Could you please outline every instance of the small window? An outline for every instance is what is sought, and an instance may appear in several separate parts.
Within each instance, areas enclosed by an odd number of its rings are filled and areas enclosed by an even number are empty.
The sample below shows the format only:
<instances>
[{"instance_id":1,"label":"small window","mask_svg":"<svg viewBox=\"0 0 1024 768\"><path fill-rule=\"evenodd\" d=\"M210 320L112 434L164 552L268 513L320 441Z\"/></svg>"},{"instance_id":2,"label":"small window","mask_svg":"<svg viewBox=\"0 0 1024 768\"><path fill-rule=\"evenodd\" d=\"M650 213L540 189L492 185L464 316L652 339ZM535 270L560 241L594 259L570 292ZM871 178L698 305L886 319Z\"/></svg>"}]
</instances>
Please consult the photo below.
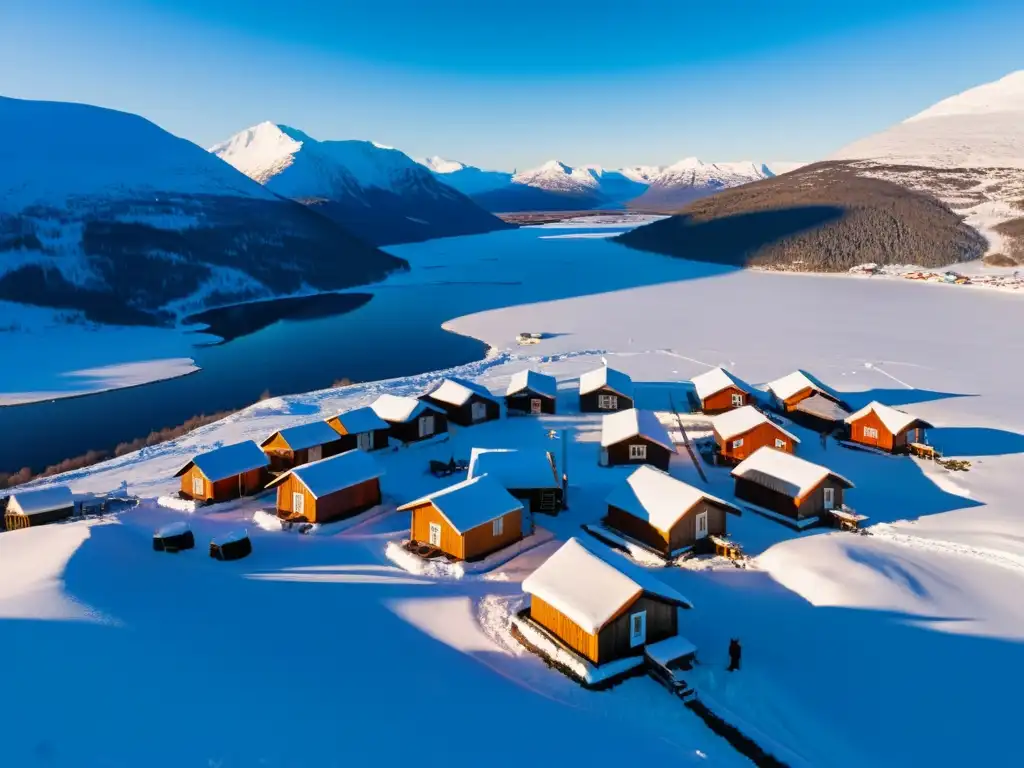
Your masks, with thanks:
<instances>
[{"instance_id":1,"label":"small window","mask_svg":"<svg viewBox=\"0 0 1024 768\"><path fill-rule=\"evenodd\" d=\"M642 460L647 458L647 446L643 444L631 444L629 447L629 459L640 459Z\"/></svg>"},{"instance_id":2,"label":"small window","mask_svg":"<svg viewBox=\"0 0 1024 768\"><path fill-rule=\"evenodd\" d=\"M744 404L744 394L734 393L731 397L731 402L733 407L742 407Z\"/></svg>"},{"instance_id":3,"label":"small window","mask_svg":"<svg viewBox=\"0 0 1024 768\"><path fill-rule=\"evenodd\" d=\"M616 395L598 395L598 407L602 410L616 410L618 407L618 399Z\"/></svg>"},{"instance_id":4,"label":"small window","mask_svg":"<svg viewBox=\"0 0 1024 768\"><path fill-rule=\"evenodd\" d=\"M204 479L198 476L194 476L192 486L193 484L193 496L203 496L205 490L204 483Z\"/></svg>"},{"instance_id":5,"label":"small window","mask_svg":"<svg viewBox=\"0 0 1024 768\"><path fill-rule=\"evenodd\" d=\"M787 445L786 440L780 438L776 438L774 444L776 449L785 449Z\"/></svg>"},{"instance_id":6,"label":"small window","mask_svg":"<svg viewBox=\"0 0 1024 768\"><path fill-rule=\"evenodd\" d=\"M503 533L503 518L499 517L492 522L492 537L500 537Z\"/></svg>"},{"instance_id":7,"label":"small window","mask_svg":"<svg viewBox=\"0 0 1024 768\"><path fill-rule=\"evenodd\" d=\"M870 439L878 439L878 431L876 428L864 426L863 431L863 437Z\"/></svg>"},{"instance_id":8,"label":"small window","mask_svg":"<svg viewBox=\"0 0 1024 768\"><path fill-rule=\"evenodd\" d=\"M732 442L732 446L733 450L741 448L744 444L744 439L740 438Z\"/></svg>"},{"instance_id":9,"label":"small window","mask_svg":"<svg viewBox=\"0 0 1024 768\"><path fill-rule=\"evenodd\" d=\"M831 487L824 487L824 508L830 510L834 508L835 502L835 489Z\"/></svg>"}]
</instances>

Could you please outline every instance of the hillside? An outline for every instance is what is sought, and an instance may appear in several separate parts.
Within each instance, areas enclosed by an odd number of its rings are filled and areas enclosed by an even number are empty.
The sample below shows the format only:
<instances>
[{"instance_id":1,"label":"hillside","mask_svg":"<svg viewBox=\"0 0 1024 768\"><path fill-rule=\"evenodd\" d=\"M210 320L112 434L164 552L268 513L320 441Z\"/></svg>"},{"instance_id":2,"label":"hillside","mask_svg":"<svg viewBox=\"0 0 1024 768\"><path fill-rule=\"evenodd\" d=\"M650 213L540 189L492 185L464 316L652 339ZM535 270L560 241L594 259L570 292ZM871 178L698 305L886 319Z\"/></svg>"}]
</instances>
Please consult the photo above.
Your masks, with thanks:
<instances>
[{"instance_id":1,"label":"hillside","mask_svg":"<svg viewBox=\"0 0 1024 768\"><path fill-rule=\"evenodd\" d=\"M737 266L828 272L844 271L861 263L908 264L937 267L978 257L985 249L985 240L942 202L889 182L860 176L856 170L837 163L817 163L774 178L732 189L693 203L672 217L622 234L615 240L632 248L689 259Z\"/></svg>"},{"instance_id":2,"label":"hillside","mask_svg":"<svg viewBox=\"0 0 1024 768\"><path fill-rule=\"evenodd\" d=\"M513 174L508 172L486 170L456 161L447 160L437 156L427 158L419 158L415 160L431 171L439 181L468 196L472 196L508 185L511 181Z\"/></svg>"},{"instance_id":3,"label":"hillside","mask_svg":"<svg viewBox=\"0 0 1024 768\"><path fill-rule=\"evenodd\" d=\"M663 169L648 178L649 185L645 191L629 203L629 207L649 211L675 211L693 201L735 187L776 175L765 165L751 162L723 163L706 163L692 156Z\"/></svg>"},{"instance_id":4,"label":"hillside","mask_svg":"<svg viewBox=\"0 0 1024 768\"><path fill-rule=\"evenodd\" d=\"M194 308L255 297L286 294L309 289L340 289L381 279L391 270L404 267L405 262L373 248L334 223L272 193L190 143L137 116L87 105L0 98L0 299L40 306L82 310L91 320L125 324L159 324L171 320L183 302Z\"/></svg>"},{"instance_id":5,"label":"hillside","mask_svg":"<svg viewBox=\"0 0 1024 768\"><path fill-rule=\"evenodd\" d=\"M265 122L242 131L226 141L211 148L210 152L278 195L303 203L370 242L379 245L413 242L439 237L481 233L505 228L509 226L478 206L466 196L440 181L427 169L398 150L363 141L319 141L294 128Z\"/></svg>"}]
</instances>

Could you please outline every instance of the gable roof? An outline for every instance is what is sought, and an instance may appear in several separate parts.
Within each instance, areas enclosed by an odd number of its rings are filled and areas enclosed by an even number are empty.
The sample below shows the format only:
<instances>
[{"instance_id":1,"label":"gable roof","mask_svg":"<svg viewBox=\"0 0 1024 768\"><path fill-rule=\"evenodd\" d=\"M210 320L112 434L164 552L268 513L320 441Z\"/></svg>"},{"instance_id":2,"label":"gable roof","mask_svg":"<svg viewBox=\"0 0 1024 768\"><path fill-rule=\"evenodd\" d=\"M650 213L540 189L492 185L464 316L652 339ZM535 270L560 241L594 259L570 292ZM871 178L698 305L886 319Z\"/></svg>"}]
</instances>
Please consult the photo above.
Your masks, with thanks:
<instances>
[{"instance_id":1,"label":"gable roof","mask_svg":"<svg viewBox=\"0 0 1024 768\"><path fill-rule=\"evenodd\" d=\"M9 512L17 512L30 516L74 506L74 497L70 489L66 486L59 485L36 489L15 490L11 493L7 508Z\"/></svg>"},{"instance_id":2,"label":"gable roof","mask_svg":"<svg viewBox=\"0 0 1024 768\"><path fill-rule=\"evenodd\" d=\"M174 475L177 477L185 474L194 464L211 483L256 469L268 466L270 461L259 445L250 440L243 442L224 446L196 456Z\"/></svg>"},{"instance_id":3,"label":"gable roof","mask_svg":"<svg viewBox=\"0 0 1024 768\"><path fill-rule=\"evenodd\" d=\"M483 386L474 382L454 377L446 377L421 396L426 397L455 406L461 406L465 404L475 395L496 402L496 398Z\"/></svg>"},{"instance_id":4,"label":"gable roof","mask_svg":"<svg viewBox=\"0 0 1024 768\"><path fill-rule=\"evenodd\" d=\"M747 405L715 416L711 418L713 428L724 441L745 433L763 424L768 424L791 439L795 443L799 444L800 440L790 432L774 422L752 405Z\"/></svg>"},{"instance_id":5,"label":"gable roof","mask_svg":"<svg viewBox=\"0 0 1024 768\"><path fill-rule=\"evenodd\" d=\"M796 403L795 410L826 420L837 422L844 421L850 414L844 407L818 393L816 393Z\"/></svg>"},{"instance_id":6,"label":"gable roof","mask_svg":"<svg viewBox=\"0 0 1024 768\"><path fill-rule=\"evenodd\" d=\"M433 405L411 397L396 396L391 394L381 394L370 407L383 421L397 423L405 423L417 418L426 411L438 413L444 413L441 409Z\"/></svg>"},{"instance_id":7,"label":"gable roof","mask_svg":"<svg viewBox=\"0 0 1024 768\"><path fill-rule=\"evenodd\" d=\"M571 538L522 582L523 590L550 605L590 634L596 634L624 607L645 591L677 605L690 606L690 602L679 593L622 558L614 566L575 539Z\"/></svg>"},{"instance_id":8,"label":"gable roof","mask_svg":"<svg viewBox=\"0 0 1024 768\"><path fill-rule=\"evenodd\" d=\"M638 468L622 483L617 486L606 499L607 503L649 523L659 530L668 532L692 509L701 501L706 500L735 511L740 511L736 505L704 492L699 489L673 477L660 469L645 465Z\"/></svg>"},{"instance_id":9,"label":"gable roof","mask_svg":"<svg viewBox=\"0 0 1024 768\"><path fill-rule=\"evenodd\" d=\"M293 475L316 499L372 479L382 477L384 472L370 455L359 449L354 449L347 452L296 467L282 474L266 485L268 488L283 482L287 478Z\"/></svg>"},{"instance_id":10,"label":"gable roof","mask_svg":"<svg viewBox=\"0 0 1024 768\"><path fill-rule=\"evenodd\" d=\"M676 453L675 445L666 429L657 418L654 412L632 408L603 416L601 446L607 447L637 436L643 437Z\"/></svg>"},{"instance_id":11,"label":"gable roof","mask_svg":"<svg viewBox=\"0 0 1024 768\"><path fill-rule=\"evenodd\" d=\"M399 512L430 502L448 521L458 533L464 533L511 512L523 509L523 504L509 493L497 480L488 475L482 475L461 482L424 496L398 507Z\"/></svg>"},{"instance_id":12,"label":"gable roof","mask_svg":"<svg viewBox=\"0 0 1024 768\"><path fill-rule=\"evenodd\" d=\"M580 375L579 394L584 395L596 391L602 388L606 388L624 397L633 398L634 384L630 377L624 373L606 366Z\"/></svg>"},{"instance_id":13,"label":"gable roof","mask_svg":"<svg viewBox=\"0 0 1024 768\"><path fill-rule=\"evenodd\" d=\"M527 390L546 397L555 398L557 394L557 382L555 377L527 369L513 374L506 391L506 395L513 395Z\"/></svg>"},{"instance_id":14,"label":"gable roof","mask_svg":"<svg viewBox=\"0 0 1024 768\"><path fill-rule=\"evenodd\" d=\"M479 448L474 447L471 451L468 473L469 478L490 475L508 489L558 488L560 484L548 453L540 448L507 449L503 448Z\"/></svg>"},{"instance_id":15,"label":"gable roof","mask_svg":"<svg viewBox=\"0 0 1024 768\"><path fill-rule=\"evenodd\" d=\"M920 423L923 427L932 428L931 424L913 415L886 405L874 401L845 418L845 423L850 424L862 418L871 412L875 413L886 428L893 434L898 434L916 423Z\"/></svg>"},{"instance_id":16,"label":"gable roof","mask_svg":"<svg viewBox=\"0 0 1024 768\"><path fill-rule=\"evenodd\" d=\"M805 460L788 453L764 445L730 472L733 477L741 478L795 498L803 497L829 476L833 477L848 488L854 487L851 481L823 466Z\"/></svg>"},{"instance_id":17,"label":"gable roof","mask_svg":"<svg viewBox=\"0 0 1024 768\"><path fill-rule=\"evenodd\" d=\"M334 416L349 435L386 429L390 426L369 405L349 411L340 413Z\"/></svg>"},{"instance_id":18,"label":"gable roof","mask_svg":"<svg viewBox=\"0 0 1024 768\"><path fill-rule=\"evenodd\" d=\"M768 383L765 388L781 400L785 400L808 388L838 400L841 400L838 393L804 370L800 369Z\"/></svg>"},{"instance_id":19,"label":"gable roof","mask_svg":"<svg viewBox=\"0 0 1024 768\"><path fill-rule=\"evenodd\" d=\"M315 446L322 445L338 440L340 435L329 425L322 421L316 421L289 427L279 430L271 435L262 442L260 446L265 447L279 435L293 451L307 449Z\"/></svg>"},{"instance_id":20,"label":"gable roof","mask_svg":"<svg viewBox=\"0 0 1024 768\"><path fill-rule=\"evenodd\" d=\"M693 377L691 381L698 397L702 401L707 398L731 387L735 387L749 393L752 388L722 367L718 367Z\"/></svg>"}]
</instances>

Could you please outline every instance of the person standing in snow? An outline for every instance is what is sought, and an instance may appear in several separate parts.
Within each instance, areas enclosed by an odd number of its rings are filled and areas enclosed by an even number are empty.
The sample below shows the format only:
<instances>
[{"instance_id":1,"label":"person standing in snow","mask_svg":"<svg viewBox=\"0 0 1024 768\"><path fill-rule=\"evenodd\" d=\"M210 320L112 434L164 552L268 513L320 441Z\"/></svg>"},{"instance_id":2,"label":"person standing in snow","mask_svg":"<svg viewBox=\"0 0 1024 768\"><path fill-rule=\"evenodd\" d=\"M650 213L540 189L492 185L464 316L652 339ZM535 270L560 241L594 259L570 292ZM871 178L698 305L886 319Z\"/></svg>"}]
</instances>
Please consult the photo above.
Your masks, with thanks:
<instances>
[{"instance_id":1,"label":"person standing in snow","mask_svg":"<svg viewBox=\"0 0 1024 768\"><path fill-rule=\"evenodd\" d=\"M739 670L740 666L742 650L738 639L730 639L729 650L730 663L727 670L731 672Z\"/></svg>"}]
</instances>

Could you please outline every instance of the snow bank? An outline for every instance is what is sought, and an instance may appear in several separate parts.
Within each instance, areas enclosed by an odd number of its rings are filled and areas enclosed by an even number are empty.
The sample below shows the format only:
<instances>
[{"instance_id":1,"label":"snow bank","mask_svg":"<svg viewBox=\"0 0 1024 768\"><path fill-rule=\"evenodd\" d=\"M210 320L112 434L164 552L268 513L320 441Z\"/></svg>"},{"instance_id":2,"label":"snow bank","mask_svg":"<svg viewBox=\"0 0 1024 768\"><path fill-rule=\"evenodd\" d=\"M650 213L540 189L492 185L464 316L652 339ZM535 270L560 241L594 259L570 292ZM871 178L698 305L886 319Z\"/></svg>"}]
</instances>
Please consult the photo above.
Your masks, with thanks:
<instances>
[{"instance_id":1,"label":"snow bank","mask_svg":"<svg viewBox=\"0 0 1024 768\"><path fill-rule=\"evenodd\" d=\"M553 540L553 534L546 529L536 528L534 533L478 561L468 562L463 561L448 563L440 560L428 561L408 551L402 546L402 542L389 541L385 549L385 556L397 565L410 573L435 578L454 579L458 580L470 575L485 575L522 554Z\"/></svg>"},{"instance_id":2,"label":"snow bank","mask_svg":"<svg viewBox=\"0 0 1024 768\"><path fill-rule=\"evenodd\" d=\"M551 641L547 636L538 630L530 623L516 616L510 621L529 643L541 651L554 662L567 668L589 685L594 685L643 665L645 661L643 656L629 657L598 666L593 665Z\"/></svg>"},{"instance_id":3,"label":"snow bank","mask_svg":"<svg viewBox=\"0 0 1024 768\"><path fill-rule=\"evenodd\" d=\"M200 505L194 500L189 500L183 499L177 496L159 496L156 501L159 506L181 512L190 513L194 513Z\"/></svg>"}]
</instances>

